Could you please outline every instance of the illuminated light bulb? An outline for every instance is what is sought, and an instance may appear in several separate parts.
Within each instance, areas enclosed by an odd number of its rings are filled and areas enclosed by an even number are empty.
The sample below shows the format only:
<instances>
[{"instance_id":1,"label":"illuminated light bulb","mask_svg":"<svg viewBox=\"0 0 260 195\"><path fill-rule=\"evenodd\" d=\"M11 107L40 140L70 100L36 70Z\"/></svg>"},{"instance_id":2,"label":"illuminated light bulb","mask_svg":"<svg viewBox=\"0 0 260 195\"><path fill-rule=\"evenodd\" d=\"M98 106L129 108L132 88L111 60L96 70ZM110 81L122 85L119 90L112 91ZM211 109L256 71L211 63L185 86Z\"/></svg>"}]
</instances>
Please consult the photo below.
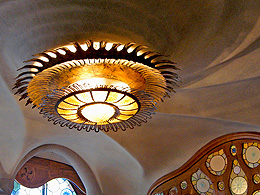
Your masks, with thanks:
<instances>
[{"instance_id":1,"label":"illuminated light bulb","mask_svg":"<svg viewBox=\"0 0 260 195\"><path fill-rule=\"evenodd\" d=\"M172 61L168 60L161 60L161 55L156 52L142 50L146 47L132 43L123 44L119 43L95 42L88 40L82 44L76 42L72 44L39 53L37 57L26 61L31 63L26 65L19 69L24 71L17 76L13 89L17 89L16 94L20 94L20 100L27 99L26 105L32 104L40 109L42 114L55 124L72 129L91 131L92 130L99 131L101 130L106 132L110 130L116 131L139 126L154 114L155 104L165 96L174 91L173 88L179 79L178 75L172 72L177 69Z\"/></svg>"},{"instance_id":2,"label":"illuminated light bulb","mask_svg":"<svg viewBox=\"0 0 260 195\"><path fill-rule=\"evenodd\" d=\"M111 105L102 103L94 103L96 104L92 104L88 105L81 110L81 115L82 113L83 117L93 122L98 123L102 123L107 121L112 118L115 114L116 111L115 110Z\"/></svg>"}]
</instances>

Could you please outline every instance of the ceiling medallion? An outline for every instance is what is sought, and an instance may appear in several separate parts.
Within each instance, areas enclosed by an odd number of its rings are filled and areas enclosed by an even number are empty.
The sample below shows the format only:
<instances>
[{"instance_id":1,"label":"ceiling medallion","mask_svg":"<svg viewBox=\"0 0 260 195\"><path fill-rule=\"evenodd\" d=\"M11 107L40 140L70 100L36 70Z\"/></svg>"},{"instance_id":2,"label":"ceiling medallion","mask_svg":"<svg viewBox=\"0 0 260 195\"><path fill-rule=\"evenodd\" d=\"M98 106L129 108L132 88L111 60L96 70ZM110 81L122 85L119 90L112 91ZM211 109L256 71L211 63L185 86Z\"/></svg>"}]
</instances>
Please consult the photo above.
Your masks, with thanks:
<instances>
[{"instance_id":1,"label":"ceiling medallion","mask_svg":"<svg viewBox=\"0 0 260 195\"><path fill-rule=\"evenodd\" d=\"M179 80L179 78L175 71L177 69L172 61L166 59L162 59L163 55L154 52L148 51L146 47L130 43L126 44L101 42L94 42L89 40L83 44L76 43L56 49L45 51L36 55L37 57L27 61L31 63L19 69L23 71L16 78L16 82L13 88L17 88L16 94L20 94L20 100L27 99L26 105L31 104L40 109L40 113L46 116L48 120L60 125L79 130L94 131L124 130L127 128L131 128L144 122L154 113L156 103L173 91L173 88Z\"/></svg>"}]
</instances>

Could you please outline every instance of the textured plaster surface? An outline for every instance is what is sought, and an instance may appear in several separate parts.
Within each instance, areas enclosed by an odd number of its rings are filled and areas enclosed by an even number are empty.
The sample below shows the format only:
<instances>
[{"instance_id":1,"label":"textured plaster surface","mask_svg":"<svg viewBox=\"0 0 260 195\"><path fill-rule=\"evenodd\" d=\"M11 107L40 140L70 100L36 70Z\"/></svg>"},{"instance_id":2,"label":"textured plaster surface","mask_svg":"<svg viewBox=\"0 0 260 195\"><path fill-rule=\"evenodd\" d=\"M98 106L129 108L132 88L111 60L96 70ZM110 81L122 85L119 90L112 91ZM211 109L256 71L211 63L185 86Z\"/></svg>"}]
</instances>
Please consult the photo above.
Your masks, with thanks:
<instances>
[{"instance_id":1,"label":"textured plaster surface","mask_svg":"<svg viewBox=\"0 0 260 195\"><path fill-rule=\"evenodd\" d=\"M165 174L178 168L188 160L194 153L211 140L219 136L234 132L251 131L260 131L260 71L259 67L260 59L260 3L254 0L236 1L202 0L186 1L140 0L136 1L98 0L93 1L69 0L40 0L36 1L26 0L6 0L0 2L0 125L0 187L13 178L16 168L26 155L38 147L48 144L55 144L68 148L80 157L84 162L78 164L68 158L61 151L57 160L73 164L77 170L85 163L89 167L98 186L90 195L102 193L108 195L134 194L139 195L145 194L153 182ZM25 102L18 102L11 89L18 69L23 65L23 61L30 59L31 55L75 41L81 42L88 39L112 41L126 43L131 41L149 46L154 50L169 55L170 59L177 62L180 69L179 73L182 78L182 82L171 98L166 98L164 103L159 103L156 115L148 123L134 129L123 132L95 133L78 132L55 126L38 114L38 110L23 106ZM55 159L55 155L46 152L41 154L48 158ZM84 179L91 184L92 180Z\"/></svg>"}]
</instances>

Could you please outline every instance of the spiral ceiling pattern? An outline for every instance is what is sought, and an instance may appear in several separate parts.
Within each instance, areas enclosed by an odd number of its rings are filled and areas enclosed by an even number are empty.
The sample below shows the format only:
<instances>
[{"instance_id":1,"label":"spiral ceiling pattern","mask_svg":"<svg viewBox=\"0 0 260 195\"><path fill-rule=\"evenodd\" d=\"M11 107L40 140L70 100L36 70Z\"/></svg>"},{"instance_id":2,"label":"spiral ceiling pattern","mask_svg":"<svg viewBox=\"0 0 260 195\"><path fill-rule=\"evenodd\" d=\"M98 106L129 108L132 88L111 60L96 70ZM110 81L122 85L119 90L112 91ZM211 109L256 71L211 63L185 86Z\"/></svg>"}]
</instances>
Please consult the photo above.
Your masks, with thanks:
<instances>
[{"instance_id":1,"label":"spiral ceiling pattern","mask_svg":"<svg viewBox=\"0 0 260 195\"><path fill-rule=\"evenodd\" d=\"M230 133L248 131L260 132L259 116L260 104L260 71L259 67L260 55L259 43L260 31L260 3L254 0L236 1L202 0L188 1L140 0L124 1L110 0L106 1L100 0L73 0L39 0L35 1L27 0L1 0L0 5L0 78L1 134L0 138L1 176L0 187L4 186L1 181L5 181L15 172L18 162L32 150L42 145L55 144L69 148L81 157L84 162L89 166L96 183L89 180L83 167L74 162L72 156L69 162L78 172L89 190L89 194L146 194L152 183L162 176L176 169L182 165L204 145L217 137ZM158 101L153 119L133 130L101 133L78 131L71 131L45 121L36 109L24 106L28 98L20 103L13 93L19 88L12 90L16 75L22 73L15 71L24 65L28 65L33 62L22 63L26 60L40 57L31 55L67 45L74 42L83 43L87 40L102 41L125 44L134 42L138 45L146 45L153 51L168 55L167 59L176 62L181 71L175 70L181 78L175 93L170 93L171 98L164 98L162 102ZM45 156L61 162L54 153L48 152Z\"/></svg>"}]
</instances>

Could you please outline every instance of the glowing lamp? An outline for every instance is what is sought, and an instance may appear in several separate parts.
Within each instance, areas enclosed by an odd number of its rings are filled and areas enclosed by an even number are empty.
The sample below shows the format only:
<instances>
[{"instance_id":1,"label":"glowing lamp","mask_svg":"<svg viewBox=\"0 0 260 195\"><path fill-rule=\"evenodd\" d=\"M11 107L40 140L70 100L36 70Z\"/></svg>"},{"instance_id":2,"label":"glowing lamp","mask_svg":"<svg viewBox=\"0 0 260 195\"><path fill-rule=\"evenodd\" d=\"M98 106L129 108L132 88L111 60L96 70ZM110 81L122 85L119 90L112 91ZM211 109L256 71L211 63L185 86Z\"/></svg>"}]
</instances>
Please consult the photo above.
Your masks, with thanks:
<instances>
[{"instance_id":1,"label":"glowing lamp","mask_svg":"<svg viewBox=\"0 0 260 195\"><path fill-rule=\"evenodd\" d=\"M97 131L102 130L106 131L131 128L144 122L154 114L155 104L171 92L179 77L174 71L176 68L171 60L159 59L162 55L150 51L146 51L146 47L136 45L132 43L125 44L87 41L83 44L76 43L56 49L51 50L38 54L39 57L29 60L32 64L26 65L19 69L25 71L18 75L14 88L18 88L16 93L21 95L20 100L27 99L26 105L31 104L40 109L40 113L46 116L48 120L60 125L87 131L93 130Z\"/></svg>"}]
</instances>

